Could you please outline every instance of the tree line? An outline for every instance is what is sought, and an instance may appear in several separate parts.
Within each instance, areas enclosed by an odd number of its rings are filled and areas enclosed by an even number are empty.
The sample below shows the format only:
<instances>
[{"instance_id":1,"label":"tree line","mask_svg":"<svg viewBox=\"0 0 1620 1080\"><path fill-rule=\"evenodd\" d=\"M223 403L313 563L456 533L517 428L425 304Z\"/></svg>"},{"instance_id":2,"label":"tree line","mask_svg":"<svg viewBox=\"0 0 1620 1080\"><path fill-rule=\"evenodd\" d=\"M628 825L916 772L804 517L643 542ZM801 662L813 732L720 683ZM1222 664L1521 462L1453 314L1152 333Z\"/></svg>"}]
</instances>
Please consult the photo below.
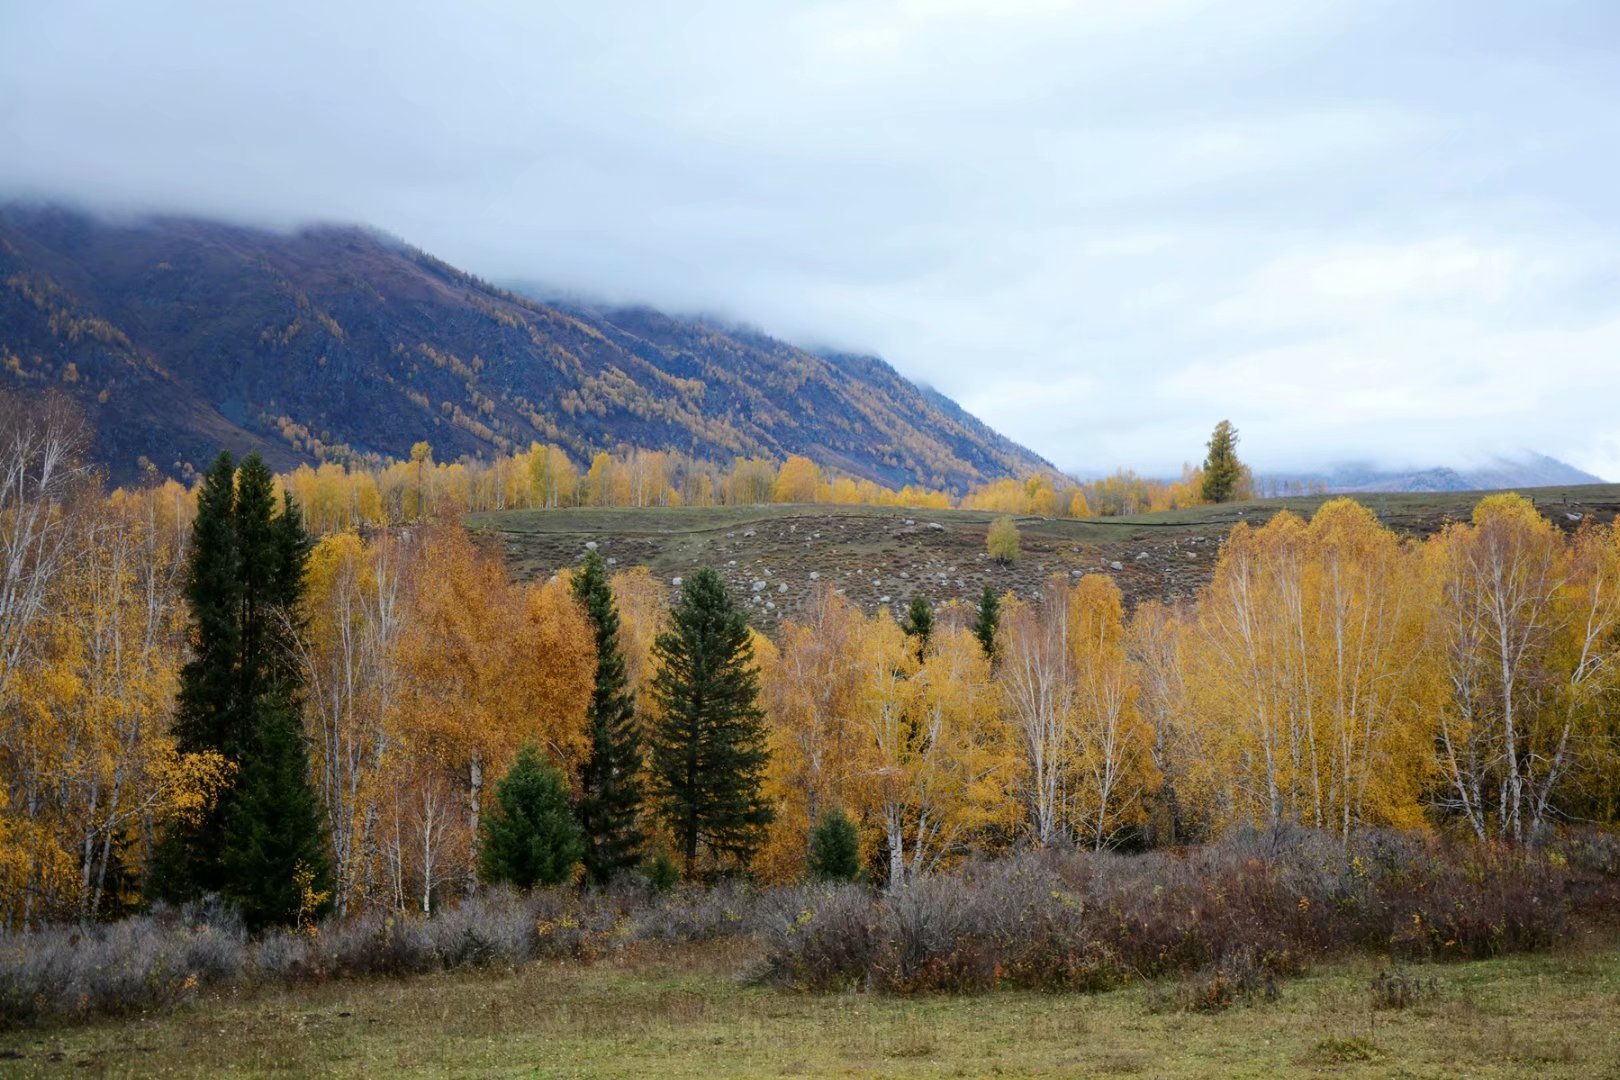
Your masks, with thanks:
<instances>
[{"instance_id":1,"label":"tree line","mask_svg":"<svg viewBox=\"0 0 1620 1080\"><path fill-rule=\"evenodd\" d=\"M1196 602L1129 611L1108 575L1050 580L1038 599L995 596L935 608L919 594L899 613L866 614L828 585L770 640L752 630L716 575L696 572L674 590L641 569L613 572L594 554L545 582L513 582L501 558L452 521L312 539L299 502L255 459L216 462L192 499L173 485L107 495L83 462L82 432L63 409L0 411L0 910L9 923L112 916L151 900L225 895L255 924L301 922L329 908L430 912L485 883L749 874L765 880L860 873L893 887L972 855L1034 845L1146 847L1198 842L1234 824L1447 829L1495 842L1534 843L1571 821L1614 822L1620 811L1615 659L1620 653L1620 533L1589 524L1568 537L1517 495L1489 496L1463 521L1422 542L1399 537L1351 499L1234 528Z\"/></svg>"},{"instance_id":2,"label":"tree line","mask_svg":"<svg viewBox=\"0 0 1620 1080\"><path fill-rule=\"evenodd\" d=\"M630 448L598 452L583 470L559 446L539 444L489 461L436 462L429 442L416 443L408 460L349 466L336 461L300 466L278 478L279 488L296 498L312 531L321 534L355 527L396 525L473 512L570 507L657 507L802 503L944 509L956 507L1008 514L1076 518L1147 513L1254 497L1255 479L1236 454L1237 431L1225 420L1213 432L1203 464L1185 466L1178 481L1144 478L1126 469L1083 484L1052 471L990 481L955 498L947 492L911 485L893 488L826 469L798 454L778 462L759 457L739 457L727 468L676 452Z\"/></svg>"}]
</instances>

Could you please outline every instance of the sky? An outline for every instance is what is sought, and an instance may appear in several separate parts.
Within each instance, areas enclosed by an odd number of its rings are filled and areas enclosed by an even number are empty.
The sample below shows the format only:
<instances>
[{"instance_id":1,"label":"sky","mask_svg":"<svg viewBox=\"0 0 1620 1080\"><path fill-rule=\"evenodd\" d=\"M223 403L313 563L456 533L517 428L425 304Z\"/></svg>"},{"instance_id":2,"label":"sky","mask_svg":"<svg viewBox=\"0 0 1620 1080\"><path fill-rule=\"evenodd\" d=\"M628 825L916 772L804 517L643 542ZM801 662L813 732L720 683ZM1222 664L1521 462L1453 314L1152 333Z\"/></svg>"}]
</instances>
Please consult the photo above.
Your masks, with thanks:
<instances>
[{"instance_id":1,"label":"sky","mask_svg":"<svg viewBox=\"0 0 1620 1080\"><path fill-rule=\"evenodd\" d=\"M354 221L383 229L483 277L739 320L798 343L874 352L1066 469L1092 474L1123 466L1162 475L1197 457L1215 420L1237 424L1243 456L1263 471L1297 471L1349 460L1396 466L1462 465L1493 454L1532 448L1620 481L1620 5L1610 0L1226 0L884 0L414 4L287 0L274 4L0 0L0 196L54 199L117 213L183 212L280 227Z\"/></svg>"}]
</instances>

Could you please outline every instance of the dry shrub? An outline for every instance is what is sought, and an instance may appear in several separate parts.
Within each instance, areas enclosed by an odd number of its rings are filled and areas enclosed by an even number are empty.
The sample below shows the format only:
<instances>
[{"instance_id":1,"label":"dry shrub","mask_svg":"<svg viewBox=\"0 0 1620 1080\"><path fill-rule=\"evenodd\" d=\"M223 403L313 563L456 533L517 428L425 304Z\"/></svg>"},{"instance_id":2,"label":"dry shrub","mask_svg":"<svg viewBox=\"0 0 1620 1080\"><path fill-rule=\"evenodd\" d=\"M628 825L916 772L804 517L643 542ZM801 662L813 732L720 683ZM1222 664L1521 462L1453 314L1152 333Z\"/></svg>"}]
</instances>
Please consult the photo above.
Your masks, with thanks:
<instances>
[{"instance_id":1,"label":"dry shrub","mask_svg":"<svg viewBox=\"0 0 1620 1080\"><path fill-rule=\"evenodd\" d=\"M1354 951L1394 952L1403 957L1464 959L1548 947L1569 933L1572 918L1602 916L1616 883L1600 869L1581 869L1568 854L1453 843L1373 830L1342 841L1331 833L1287 829L1237 834L1185 854L1153 853L1138 856L1050 851L968 864L956 873L923 879L890 895L871 894L865 914L845 895L832 915L767 935L766 976L781 985L809 988L864 986L898 992L971 991L1005 985L1044 990L1102 990L1136 979L1181 976L1193 1001L1249 1000L1319 958ZM1606 866L1607 847L1587 841L1589 864Z\"/></svg>"},{"instance_id":2,"label":"dry shrub","mask_svg":"<svg viewBox=\"0 0 1620 1080\"><path fill-rule=\"evenodd\" d=\"M248 946L240 922L216 911L163 908L151 914L88 927L54 928L0 937L0 1021L13 1024L50 1017L111 1013L166 1006L192 998L203 986L232 980L246 967Z\"/></svg>"},{"instance_id":3,"label":"dry shrub","mask_svg":"<svg viewBox=\"0 0 1620 1080\"><path fill-rule=\"evenodd\" d=\"M1281 975L1293 972L1281 972L1265 957L1245 948L1175 982L1157 988L1147 997L1150 1011L1219 1012L1239 1004L1273 1003L1281 998Z\"/></svg>"},{"instance_id":4,"label":"dry shrub","mask_svg":"<svg viewBox=\"0 0 1620 1080\"><path fill-rule=\"evenodd\" d=\"M1395 968L1390 970L1381 971L1369 982L1369 1002L1372 1009L1379 1010L1403 1010L1421 1001L1438 997L1438 983L1434 977L1422 978L1403 968Z\"/></svg>"},{"instance_id":5,"label":"dry shrub","mask_svg":"<svg viewBox=\"0 0 1620 1080\"><path fill-rule=\"evenodd\" d=\"M212 986L348 977L400 977L441 969L515 965L536 959L585 959L637 942L665 945L755 939L764 946L758 977L775 985L821 991L855 987L904 993L972 991L1004 986L1041 990L1097 991L1144 979L1171 978L1170 1005L1202 1009L1267 998L1277 984L1319 958L1363 950L1410 959L1463 959L1548 947L1570 934L1576 921L1611 917L1620 907L1620 840L1600 831L1573 835L1539 850L1457 843L1371 830L1342 841L1330 833L1284 829L1238 832L1202 848L1137 855L1048 850L968 864L886 895L853 885L758 889L738 882L660 892L634 879L608 891L488 889L427 919L415 913L374 911L322 923L313 935L277 931L251 942L234 916L217 905L168 909L106 925L0 932L0 1025L173 1004Z\"/></svg>"}]
</instances>

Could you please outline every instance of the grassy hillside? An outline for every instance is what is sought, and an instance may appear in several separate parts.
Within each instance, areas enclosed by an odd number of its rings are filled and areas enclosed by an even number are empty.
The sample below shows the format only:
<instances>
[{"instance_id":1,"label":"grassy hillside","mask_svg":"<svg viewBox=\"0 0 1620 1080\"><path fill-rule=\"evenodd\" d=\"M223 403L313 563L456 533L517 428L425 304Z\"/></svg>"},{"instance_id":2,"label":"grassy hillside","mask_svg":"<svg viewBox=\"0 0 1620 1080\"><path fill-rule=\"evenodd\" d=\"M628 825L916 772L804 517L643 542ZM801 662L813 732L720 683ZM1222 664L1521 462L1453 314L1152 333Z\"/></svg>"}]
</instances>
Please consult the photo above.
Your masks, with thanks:
<instances>
[{"instance_id":1,"label":"grassy hillside","mask_svg":"<svg viewBox=\"0 0 1620 1080\"><path fill-rule=\"evenodd\" d=\"M330 227L278 233L185 218L108 223L59 209L0 207L0 386L62 389L83 403L98 432L97 453L118 481L134 475L142 455L172 474L207 462L220 448L261 450L276 467L351 453L405 457L416 440L430 440L440 460L504 453L535 441L560 444L583 464L593 452L625 444L727 462L739 454L781 458L794 453L888 485L960 488L1046 463L874 358L822 357L752 331L640 309L606 311L546 304L500 289L394 240L361 229Z\"/></svg>"},{"instance_id":2,"label":"grassy hillside","mask_svg":"<svg viewBox=\"0 0 1620 1080\"><path fill-rule=\"evenodd\" d=\"M1116 578L1130 605L1149 599L1171 601L1188 598L1207 580L1223 537L1238 521L1260 524L1282 509L1308 515L1328 497L1318 496L1203 507L1139 517L1077 520L1020 518L1023 556L1012 566L999 566L985 554L985 532L995 515L974 511L918 511L860 507L784 506L666 509L579 509L474 515L470 524L503 542L515 571L524 578L543 577L578 560L592 541L619 569L644 564L666 583L705 564L718 568L738 595L747 595L754 622L768 627L797 610L820 581L831 581L868 612L886 602L897 609L919 591L937 604L951 600L976 601L984 585L1028 596L1052 573L1106 572ZM1447 521L1466 518L1483 493L1438 492L1355 496L1401 534L1421 537L1440 530ZM1620 484L1526 490L1549 519L1569 530L1584 521L1607 522L1620 510Z\"/></svg>"}]
</instances>

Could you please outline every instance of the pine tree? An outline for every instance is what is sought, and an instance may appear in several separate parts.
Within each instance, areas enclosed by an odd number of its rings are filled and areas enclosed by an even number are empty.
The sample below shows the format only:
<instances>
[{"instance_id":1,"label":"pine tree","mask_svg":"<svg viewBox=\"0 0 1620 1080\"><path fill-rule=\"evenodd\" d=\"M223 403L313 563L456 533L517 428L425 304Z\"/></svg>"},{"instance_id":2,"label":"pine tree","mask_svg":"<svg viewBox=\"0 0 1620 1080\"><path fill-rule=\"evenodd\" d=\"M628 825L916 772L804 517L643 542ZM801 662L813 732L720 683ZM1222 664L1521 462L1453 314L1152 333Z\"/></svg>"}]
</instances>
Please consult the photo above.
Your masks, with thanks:
<instances>
[{"instance_id":1,"label":"pine tree","mask_svg":"<svg viewBox=\"0 0 1620 1080\"><path fill-rule=\"evenodd\" d=\"M1243 467L1236 454L1238 432L1229 420L1222 420L1217 424L1207 445L1208 453L1203 468L1202 496L1206 501L1216 503L1226 502L1234 497L1243 478Z\"/></svg>"},{"instance_id":2,"label":"pine tree","mask_svg":"<svg viewBox=\"0 0 1620 1080\"><path fill-rule=\"evenodd\" d=\"M812 833L808 869L812 879L826 881L852 881L860 873L859 842L856 828L841 808L835 807L822 815Z\"/></svg>"},{"instance_id":3,"label":"pine tree","mask_svg":"<svg viewBox=\"0 0 1620 1080\"><path fill-rule=\"evenodd\" d=\"M643 837L638 820L642 795L640 777L641 753L634 698L630 692L619 637L619 619L603 558L592 550L573 582L574 594L587 611L594 627L597 668L587 719L591 740L590 753L582 768L578 815L585 839L584 864L591 881L602 884L639 861Z\"/></svg>"},{"instance_id":4,"label":"pine tree","mask_svg":"<svg viewBox=\"0 0 1620 1080\"><path fill-rule=\"evenodd\" d=\"M571 813L564 779L532 743L524 746L495 790L495 803L483 825L480 852L480 874L487 883L508 883L525 889L540 885L567 883L586 848L581 829Z\"/></svg>"},{"instance_id":5,"label":"pine tree","mask_svg":"<svg viewBox=\"0 0 1620 1080\"><path fill-rule=\"evenodd\" d=\"M700 847L718 864L745 867L763 839L765 826L772 820L772 808L760 790L768 755L763 712L757 706L758 678L747 621L728 596L718 573L705 567L687 579L671 616L671 628L655 640L656 674L651 691L659 712L650 740L652 793L679 846L687 878L695 877Z\"/></svg>"},{"instance_id":6,"label":"pine tree","mask_svg":"<svg viewBox=\"0 0 1620 1080\"><path fill-rule=\"evenodd\" d=\"M185 591L195 630L195 656L182 671L176 722L177 739L183 752L217 751L236 768L231 785L200 820L176 828L161 841L149 889L153 895L180 901L216 892L238 902L250 924L258 926L307 914L304 893L330 878L327 846L307 769L307 755L297 721L302 676L294 651L310 543L297 508L288 497L277 513L273 475L256 453L248 456L237 469L223 452L211 467L201 491Z\"/></svg>"},{"instance_id":7,"label":"pine tree","mask_svg":"<svg viewBox=\"0 0 1620 1080\"><path fill-rule=\"evenodd\" d=\"M981 646L987 659L994 661L996 649L995 639L1000 617L1000 601L990 584L985 584L977 609L976 617L971 629Z\"/></svg>"},{"instance_id":8,"label":"pine tree","mask_svg":"<svg viewBox=\"0 0 1620 1080\"><path fill-rule=\"evenodd\" d=\"M917 659L920 661L924 658L934 626L934 615L930 603L922 593L913 595L900 627L908 637L914 640Z\"/></svg>"}]
</instances>

